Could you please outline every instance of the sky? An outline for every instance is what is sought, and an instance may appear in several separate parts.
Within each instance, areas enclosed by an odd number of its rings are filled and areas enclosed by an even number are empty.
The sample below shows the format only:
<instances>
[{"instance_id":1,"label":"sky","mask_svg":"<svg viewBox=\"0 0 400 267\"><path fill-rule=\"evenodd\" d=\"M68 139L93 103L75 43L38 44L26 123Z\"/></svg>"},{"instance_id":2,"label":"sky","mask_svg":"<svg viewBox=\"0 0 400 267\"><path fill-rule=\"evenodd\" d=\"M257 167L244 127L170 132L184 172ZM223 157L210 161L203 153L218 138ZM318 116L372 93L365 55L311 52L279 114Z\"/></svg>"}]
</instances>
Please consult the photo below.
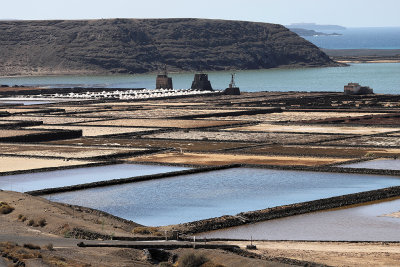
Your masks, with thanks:
<instances>
[{"instance_id":1,"label":"sky","mask_svg":"<svg viewBox=\"0 0 400 267\"><path fill-rule=\"evenodd\" d=\"M119 18L201 18L240 20L275 23L286 25L293 23L303 23L333 24L348 27L375 27L400 26L400 0L201 0L197 1L189 0L0 0L0 19L4 20L11 19L36 20L61 19L86 19Z\"/></svg>"}]
</instances>

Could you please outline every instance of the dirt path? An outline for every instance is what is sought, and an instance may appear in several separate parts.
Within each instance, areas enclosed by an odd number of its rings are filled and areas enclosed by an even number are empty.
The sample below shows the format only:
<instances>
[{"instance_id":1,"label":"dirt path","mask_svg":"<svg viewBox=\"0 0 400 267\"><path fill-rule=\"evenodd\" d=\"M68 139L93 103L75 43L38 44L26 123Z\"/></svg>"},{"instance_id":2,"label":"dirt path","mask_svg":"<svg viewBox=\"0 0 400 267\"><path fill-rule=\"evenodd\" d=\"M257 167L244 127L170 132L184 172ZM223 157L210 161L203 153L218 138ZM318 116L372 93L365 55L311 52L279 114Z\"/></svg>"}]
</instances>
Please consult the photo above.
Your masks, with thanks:
<instances>
[{"instance_id":1,"label":"dirt path","mask_svg":"<svg viewBox=\"0 0 400 267\"><path fill-rule=\"evenodd\" d=\"M258 241L252 243L256 245L258 250L252 251L256 253L272 257L285 257L293 259L308 261L334 266L399 266L400 260L400 243L382 243L378 242L366 243L334 242L307 242L285 241L279 241L275 242L269 241ZM232 241L226 243L238 245L243 248L250 242L240 242Z\"/></svg>"}]
</instances>

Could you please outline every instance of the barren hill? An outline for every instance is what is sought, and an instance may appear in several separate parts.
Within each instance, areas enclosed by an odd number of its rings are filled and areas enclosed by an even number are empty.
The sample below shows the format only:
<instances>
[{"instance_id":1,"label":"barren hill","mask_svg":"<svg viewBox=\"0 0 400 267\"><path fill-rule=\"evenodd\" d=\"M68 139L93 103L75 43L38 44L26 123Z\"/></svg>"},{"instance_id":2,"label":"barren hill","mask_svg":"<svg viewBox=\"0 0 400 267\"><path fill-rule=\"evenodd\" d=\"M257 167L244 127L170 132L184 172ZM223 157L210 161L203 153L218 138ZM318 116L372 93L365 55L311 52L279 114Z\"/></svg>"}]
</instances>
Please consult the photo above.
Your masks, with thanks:
<instances>
[{"instance_id":1,"label":"barren hill","mask_svg":"<svg viewBox=\"0 0 400 267\"><path fill-rule=\"evenodd\" d=\"M333 66L337 64L315 46L281 25L238 21L194 19L114 19L110 20L54 21L0 21L0 75L53 74L80 73L141 73L157 71L165 63L169 70L176 71L246 69L272 68L286 66Z\"/></svg>"}]
</instances>

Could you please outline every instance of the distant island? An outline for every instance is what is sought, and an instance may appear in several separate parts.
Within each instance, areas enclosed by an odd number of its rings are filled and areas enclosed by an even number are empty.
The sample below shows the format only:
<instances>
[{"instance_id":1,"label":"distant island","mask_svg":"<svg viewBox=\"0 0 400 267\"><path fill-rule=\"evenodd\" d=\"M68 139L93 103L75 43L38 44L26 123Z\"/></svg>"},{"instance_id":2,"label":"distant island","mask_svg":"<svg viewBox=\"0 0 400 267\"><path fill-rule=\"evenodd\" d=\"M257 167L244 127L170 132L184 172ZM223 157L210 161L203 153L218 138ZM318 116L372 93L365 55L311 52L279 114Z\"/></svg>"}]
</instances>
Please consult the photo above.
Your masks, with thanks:
<instances>
[{"instance_id":1,"label":"distant island","mask_svg":"<svg viewBox=\"0 0 400 267\"><path fill-rule=\"evenodd\" d=\"M296 33L301 36L338 36L342 35L342 34L334 32L335 33L330 33L318 32L314 30L310 30L301 28L290 28L290 30Z\"/></svg>"},{"instance_id":2,"label":"distant island","mask_svg":"<svg viewBox=\"0 0 400 267\"><path fill-rule=\"evenodd\" d=\"M299 28L308 30L321 31L335 31L346 30L346 27L341 26L337 25L322 25L314 23L293 23L289 25L286 25L286 27L290 29L295 28Z\"/></svg>"},{"instance_id":3,"label":"distant island","mask_svg":"<svg viewBox=\"0 0 400 267\"><path fill-rule=\"evenodd\" d=\"M171 72L243 69L259 69L289 67L337 66L338 65L316 46L281 25L255 22L200 19L191 19L124 19L29 21L0 21L0 57L3 61L0 65L0 75L98 74L127 73L127 74L157 72L164 64Z\"/></svg>"},{"instance_id":4,"label":"distant island","mask_svg":"<svg viewBox=\"0 0 400 267\"><path fill-rule=\"evenodd\" d=\"M313 23L293 23L289 25L286 25L287 28L301 36L338 36L342 35L341 33L333 32L326 33L321 31L337 31L344 30L347 28L337 25L321 25Z\"/></svg>"}]
</instances>

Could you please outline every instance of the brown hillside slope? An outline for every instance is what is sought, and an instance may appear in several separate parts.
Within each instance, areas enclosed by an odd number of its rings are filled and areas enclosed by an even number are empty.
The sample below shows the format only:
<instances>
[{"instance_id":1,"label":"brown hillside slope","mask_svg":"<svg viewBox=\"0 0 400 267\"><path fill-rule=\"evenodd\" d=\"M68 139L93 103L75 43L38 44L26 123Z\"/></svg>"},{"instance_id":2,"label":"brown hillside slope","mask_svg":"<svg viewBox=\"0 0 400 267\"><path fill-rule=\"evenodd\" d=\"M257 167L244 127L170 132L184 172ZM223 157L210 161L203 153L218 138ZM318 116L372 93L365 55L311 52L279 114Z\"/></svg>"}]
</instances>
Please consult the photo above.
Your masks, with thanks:
<instances>
[{"instance_id":1,"label":"brown hillside slope","mask_svg":"<svg viewBox=\"0 0 400 267\"><path fill-rule=\"evenodd\" d=\"M157 71L165 63L169 70L176 71L246 69L272 68L286 66L333 66L337 64L315 46L281 25L251 22L197 19L113 19L109 20L55 21L0 21L0 75L53 74L80 73L141 73Z\"/></svg>"}]
</instances>

